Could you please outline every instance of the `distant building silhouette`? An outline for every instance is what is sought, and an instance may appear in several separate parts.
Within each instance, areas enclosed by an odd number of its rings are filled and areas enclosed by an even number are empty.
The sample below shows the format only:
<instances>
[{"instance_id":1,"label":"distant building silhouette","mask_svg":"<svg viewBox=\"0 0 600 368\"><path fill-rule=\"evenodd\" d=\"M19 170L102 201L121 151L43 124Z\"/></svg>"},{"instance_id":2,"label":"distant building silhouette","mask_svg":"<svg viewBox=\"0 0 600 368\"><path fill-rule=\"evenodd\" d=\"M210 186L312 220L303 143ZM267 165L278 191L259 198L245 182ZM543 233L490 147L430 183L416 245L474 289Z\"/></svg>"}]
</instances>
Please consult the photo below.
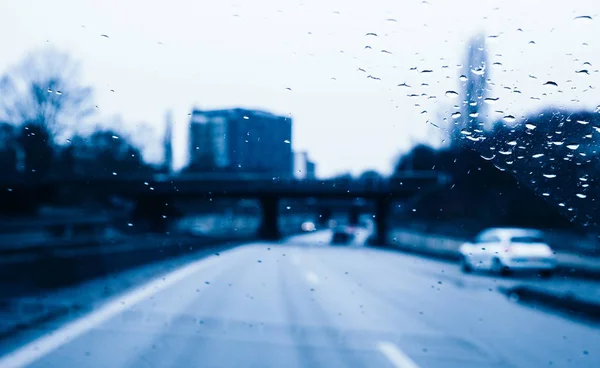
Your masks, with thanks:
<instances>
[{"instance_id":1,"label":"distant building silhouette","mask_svg":"<svg viewBox=\"0 0 600 368\"><path fill-rule=\"evenodd\" d=\"M166 173L170 173L172 170L173 161L172 138L173 133L172 132L172 111L167 111L165 118L165 131L163 139L164 151L164 161L163 166L164 164L163 171Z\"/></svg>"},{"instance_id":2,"label":"distant building silhouette","mask_svg":"<svg viewBox=\"0 0 600 368\"><path fill-rule=\"evenodd\" d=\"M262 174L277 177L292 177L293 161L291 143L292 120L287 117L278 116L264 111L240 109L234 109L201 111L196 109L192 112L190 122L190 159L188 170L194 172L214 171Z\"/></svg>"},{"instance_id":3,"label":"distant building silhouette","mask_svg":"<svg viewBox=\"0 0 600 368\"><path fill-rule=\"evenodd\" d=\"M298 179L315 179L316 164L309 160L307 152L294 152L294 176Z\"/></svg>"}]
</instances>

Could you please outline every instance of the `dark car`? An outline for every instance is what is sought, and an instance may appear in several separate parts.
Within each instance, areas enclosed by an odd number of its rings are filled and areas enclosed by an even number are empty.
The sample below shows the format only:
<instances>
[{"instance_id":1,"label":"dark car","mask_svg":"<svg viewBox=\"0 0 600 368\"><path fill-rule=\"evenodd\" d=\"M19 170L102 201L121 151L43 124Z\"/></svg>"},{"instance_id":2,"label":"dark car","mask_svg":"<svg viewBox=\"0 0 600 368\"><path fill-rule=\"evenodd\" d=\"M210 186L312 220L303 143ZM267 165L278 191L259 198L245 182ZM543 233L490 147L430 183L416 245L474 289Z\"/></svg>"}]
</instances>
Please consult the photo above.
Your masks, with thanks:
<instances>
[{"instance_id":1,"label":"dark car","mask_svg":"<svg viewBox=\"0 0 600 368\"><path fill-rule=\"evenodd\" d=\"M349 243L353 241L355 236L352 227L348 226L338 226L333 229L332 233L331 244L345 244Z\"/></svg>"}]
</instances>

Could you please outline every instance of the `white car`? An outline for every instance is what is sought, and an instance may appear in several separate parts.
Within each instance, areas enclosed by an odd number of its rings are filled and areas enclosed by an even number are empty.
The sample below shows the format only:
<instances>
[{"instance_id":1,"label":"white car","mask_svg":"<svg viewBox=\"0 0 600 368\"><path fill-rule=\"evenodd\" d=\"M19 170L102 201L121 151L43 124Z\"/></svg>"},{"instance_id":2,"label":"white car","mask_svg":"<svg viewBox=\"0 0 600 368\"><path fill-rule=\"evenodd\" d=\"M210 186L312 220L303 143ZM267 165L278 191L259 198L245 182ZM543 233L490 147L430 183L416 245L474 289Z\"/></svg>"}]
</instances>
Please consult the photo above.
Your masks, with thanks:
<instances>
[{"instance_id":1,"label":"white car","mask_svg":"<svg viewBox=\"0 0 600 368\"><path fill-rule=\"evenodd\" d=\"M539 271L542 276L550 276L556 268L556 261L553 251L543 240L543 233L539 230L515 228L490 228L479 233L473 242L463 244L459 249L461 257L461 267L463 271L468 272L474 270L488 270L500 274L505 274L514 270L528 270Z\"/></svg>"}]
</instances>

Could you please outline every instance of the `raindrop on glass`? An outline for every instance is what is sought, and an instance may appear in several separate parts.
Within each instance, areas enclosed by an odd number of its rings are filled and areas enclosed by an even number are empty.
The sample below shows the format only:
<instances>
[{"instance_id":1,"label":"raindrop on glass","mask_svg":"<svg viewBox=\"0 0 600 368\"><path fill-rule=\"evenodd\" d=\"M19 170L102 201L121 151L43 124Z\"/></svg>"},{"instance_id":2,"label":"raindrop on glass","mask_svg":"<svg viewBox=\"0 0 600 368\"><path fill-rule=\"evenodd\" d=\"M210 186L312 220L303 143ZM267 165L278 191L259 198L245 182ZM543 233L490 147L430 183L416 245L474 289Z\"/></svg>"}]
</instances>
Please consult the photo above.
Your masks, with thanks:
<instances>
[{"instance_id":1,"label":"raindrop on glass","mask_svg":"<svg viewBox=\"0 0 600 368\"><path fill-rule=\"evenodd\" d=\"M511 123L515 121L517 119L513 116L511 115L507 115L503 117L503 120L508 123Z\"/></svg>"}]
</instances>

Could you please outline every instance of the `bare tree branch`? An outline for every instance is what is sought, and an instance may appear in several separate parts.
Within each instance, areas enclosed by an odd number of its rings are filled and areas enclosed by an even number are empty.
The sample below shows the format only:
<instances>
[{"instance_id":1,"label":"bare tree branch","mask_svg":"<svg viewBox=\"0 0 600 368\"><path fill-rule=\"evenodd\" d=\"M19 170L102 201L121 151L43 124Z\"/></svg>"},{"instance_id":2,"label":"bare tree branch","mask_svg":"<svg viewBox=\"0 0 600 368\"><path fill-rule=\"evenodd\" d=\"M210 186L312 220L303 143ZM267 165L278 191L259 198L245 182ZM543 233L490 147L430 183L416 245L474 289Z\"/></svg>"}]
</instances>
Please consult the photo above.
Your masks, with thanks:
<instances>
[{"instance_id":1,"label":"bare tree branch","mask_svg":"<svg viewBox=\"0 0 600 368\"><path fill-rule=\"evenodd\" d=\"M78 71L78 65L72 61L68 55L52 49L46 49L32 53L27 56L16 66L0 79L0 117L15 124L36 124L44 127L52 133L67 126L77 124L94 112L91 100L92 92L91 88L82 86L77 83Z\"/></svg>"}]
</instances>

